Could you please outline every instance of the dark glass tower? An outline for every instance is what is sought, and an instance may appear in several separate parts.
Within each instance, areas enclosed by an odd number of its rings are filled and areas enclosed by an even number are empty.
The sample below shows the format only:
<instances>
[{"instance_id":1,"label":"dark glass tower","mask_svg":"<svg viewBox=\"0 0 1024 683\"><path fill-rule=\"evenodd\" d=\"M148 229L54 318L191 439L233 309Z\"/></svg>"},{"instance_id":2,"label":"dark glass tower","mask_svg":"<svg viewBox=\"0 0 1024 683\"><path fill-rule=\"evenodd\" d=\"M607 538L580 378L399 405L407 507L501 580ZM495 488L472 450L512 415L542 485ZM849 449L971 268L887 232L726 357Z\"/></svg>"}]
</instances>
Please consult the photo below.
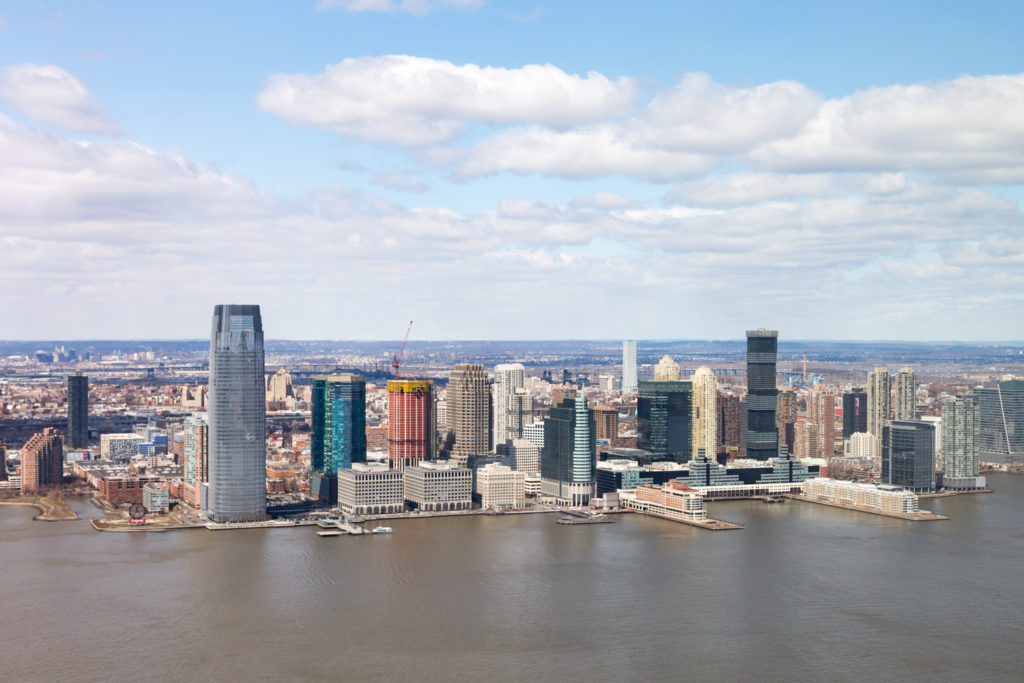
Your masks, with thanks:
<instances>
[{"instance_id":1,"label":"dark glass tower","mask_svg":"<svg viewBox=\"0 0 1024 683\"><path fill-rule=\"evenodd\" d=\"M975 393L980 411L980 428L979 435L981 460L985 462L1019 462L1024 456L1024 380L1006 380L998 383L997 387L987 388L976 388Z\"/></svg>"},{"instance_id":2,"label":"dark glass tower","mask_svg":"<svg viewBox=\"0 0 1024 683\"><path fill-rule=\"evenodd\" d=\"M639 381L638 386L637 415L637 427L639 434L638 447L651 451L653 460L675 460L679 462L688 462L692 454L691 441L692 417L692 383L688 381Z\"/></svg>"},{"instance_id":3,"label":"dark glass tower","mask_svg":"<svg viewBox=\"0 0 1024 683\"><path fill-rule=\"evenodd\" d=\"M339 469L350 469L353 463L366 463L365 404L365 379L356 375L329 375L315 378L313 386L311 420L311 492L321 500L337 503L336 475Z\"/></svg>"},{"instance_id":4,"label":"dark glass tower","mask_svg":"<svg viewBox=\"0 0 1024 683\"><path fill-rule=\"evenodd\" d=\"M216 522L257 521L266 518L265 406L264 339L259 305L217 305L213 316L211 336L209 381L209 480L206 500L208 516Z\"/></svg>"},{"instance_id":5,"label":"dark glass tower","mask_svg":"<svg viewBox=\"0 0 1024 683\"><path fill-rule=\"evenodd\" d=\"M853 433L867 433L867 392L862 388L853 388L851 391L843 394L843 424L842 435L843 439L849 439Z\"/></svg>"},{"instance_id":6,"label":"dark glass tower","mask_svg":"<svg viewBox=\"0 0 1024 683\"><path fill-rule=\"evenodd\" d=\"M776 421L777 399L776 370L778 331L759 329L746 332L747 342L747 374L748 392L746 398L747 427L746 436L747 456L752 459L761 460L769 460L778 456L778 434Z\"/></svg>"},{"instance_id":7,"label":"dark glass tower","mask_svg":"<svg viewBox=\"0 0 1024 683\"><path fill-rule=\"evenodd\" d=\"M586 505L593 494L596 468L596 421L592 410L588 409L586 399L580 395L564 399L557 407L552 407L544 422L544 446L541 453L541 476L552 488L547 492L574 505Z\"/></svg>"},{"instance_id":8,"label":"dark glass tower","mask_svg":"<svg viewBox=\"0 0 1024 683\"><path fill-rule=\"evenodd\" d=\"M927 492L935 489L934 462L935 440L935 429L932 423L923 421L893 420L883 425L881 483L902 486L916 492Z\"/></svg>"},{"instance_id":9,"label":"dark glass tower","mask_svg":"<svg viewBox=\"0 0 1024 683\"><path fill-rule=\"evenodd\" d=\"M88 377L76 372L76 374L68 376L68 446L72 449L83 449L88 447Z\"/></svg>"}]
</instances>

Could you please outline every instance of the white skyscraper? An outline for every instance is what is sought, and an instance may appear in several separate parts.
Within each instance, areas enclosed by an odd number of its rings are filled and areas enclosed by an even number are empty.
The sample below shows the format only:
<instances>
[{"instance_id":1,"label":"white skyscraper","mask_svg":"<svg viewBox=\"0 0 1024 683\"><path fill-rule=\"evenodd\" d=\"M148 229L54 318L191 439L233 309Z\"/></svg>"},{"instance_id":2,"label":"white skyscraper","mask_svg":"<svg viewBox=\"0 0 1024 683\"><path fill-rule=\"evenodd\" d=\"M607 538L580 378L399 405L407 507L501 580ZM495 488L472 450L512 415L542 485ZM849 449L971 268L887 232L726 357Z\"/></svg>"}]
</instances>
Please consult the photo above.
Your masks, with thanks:
<instances>
[{"instance_id":1,"label":"white skyscraper","mask_svg":"<svg viewBox=\"0 0 1024 683\"><path fill-rule=\"evenodd\" d=\"M518 363L496 365L494 371L493 409L494 419L494 428L493 443L495 448L510 438L518 438L522 436L521 431L523 422L521 414L513 417L510 424L509 414L511 410L523 407L523 401L509 400L519 392L524 391L525 370L523 365ZM518 429L520 433L510 434L510 428ZM532 401L529 408L532 412Z\"/></svg>"},{"instance_id":2,"label":"white skyscraper","mask_svg":"<svg viewBox=\"0 0 1024 683\"><path fill-rule=\"evenodd\" d=\"M623 341L623 348L622 379L622 392L629 393L637 391L638 386L637 381L637 346L635 341Z\"/></svg>"},{"instance_id":3,"label":"white skyscraper","mask_svg":"<svg viewBox=\"0 0 1024 683\"><path fill-rule=\"evenodd\" d=\"M710 368L703 366L698 368L691 379L692 391L692 458L698 458L698 449L703 449L705 454L710 458L714 459L717 452L717 381Z\"/></svg>"},{"instance_id":4,"label":"white skyscraper","mask_svg":"<svg viewBox=\"0 0 1024 683\"><path fill-rule=\"evenodd\" d=\"M207 505L206 514L216 522L254 521L266 518L265 411L264 341L259 305L217 305L214 312L211 336L209 382L209 463Z\"/></svg>"},{"instance_id":5,"label":"white skyscraper","mask_svg":"<svg viewBox=\"0 0 1024 683\"><path fill-rule=\"evenodd\" d=\"M916 377L914 372L909 366L900 369L896 377L896 400L894 408L895 415L894 420L916 420Z\"/></svg>"},{"instance_id":6,"label":"white skyscraper","mask_svg":"<svg viewBox=\"0 0 1024 683\"><path fill-rule=\"evenodd\" d=\"M677 381L681 379L681 373L680 366L669 356L665 354L654 369L654 381Z\"/></svg>"},{"instance_id":7,"label":"white skyscraper","mask_svg":"<svg viewBox=\"0 0 1024 683\"><path fill-rule=\"evenodd\" d=\"M891 419L891 377L887 368L877 367L874 371L868 374L867 399L868 403L867 430L875 436L880 444L882 439L882 429L886 422Z\"/></svg>"}]
</instances>

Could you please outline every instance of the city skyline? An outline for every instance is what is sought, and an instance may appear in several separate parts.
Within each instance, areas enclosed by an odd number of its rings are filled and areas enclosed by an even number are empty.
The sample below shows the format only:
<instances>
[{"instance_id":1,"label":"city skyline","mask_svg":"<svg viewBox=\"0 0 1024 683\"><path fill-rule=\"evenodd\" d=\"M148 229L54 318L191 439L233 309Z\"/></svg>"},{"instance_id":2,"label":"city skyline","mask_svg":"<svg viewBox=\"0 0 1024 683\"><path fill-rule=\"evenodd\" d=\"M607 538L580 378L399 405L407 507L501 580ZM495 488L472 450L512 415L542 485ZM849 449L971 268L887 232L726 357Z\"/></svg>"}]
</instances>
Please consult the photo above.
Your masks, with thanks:
<instances>
[{"instance_id":1,"label":"city skyline","mask_svg":"<svg viewBox=\"0 0 1024 683\"><path fill-rule=\"evenodd\" d=\"M1015 3L982 3L964 7L862 2L790 9L738 1L729 12L687 5L562 3L548 8L513 2L309 2L278 7L186 6L173 14L158 7L63 3L0 10L0 234L6 257L0 287L23 294L0 301L6 335L22 338L174 336L203 325L202 311L221 301L258 301L284 339L396 339L405 320L418 320L414 339L732 338L736 331L765 324L795 339L1009 340L1022 338L1022 167L1019 160L1024 83L1016 34L1024 9ZM536 305L556 292L566 301L599 300L617 316L568 317ZM681 321L664 313L676 301L687 302ZM109 310L132 310L133 316L106 317Z\"/></svg>"}]
</instances>

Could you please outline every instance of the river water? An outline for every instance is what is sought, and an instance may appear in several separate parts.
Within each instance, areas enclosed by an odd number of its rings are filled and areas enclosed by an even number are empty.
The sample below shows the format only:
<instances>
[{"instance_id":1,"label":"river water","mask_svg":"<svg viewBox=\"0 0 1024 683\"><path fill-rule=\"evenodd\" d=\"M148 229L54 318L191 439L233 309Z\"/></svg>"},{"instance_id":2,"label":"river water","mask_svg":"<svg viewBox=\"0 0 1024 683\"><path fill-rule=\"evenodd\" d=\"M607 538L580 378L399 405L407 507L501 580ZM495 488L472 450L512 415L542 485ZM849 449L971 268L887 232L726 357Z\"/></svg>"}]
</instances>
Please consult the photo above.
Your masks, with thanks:
<instances>
[{"instance_id":1,"label":"river water","mask_svg":"<svg viewBox=\"0 0 1024 683\"><path fill-rule=\"evenodd\" d=\"M711 503L710 515L746 525L742 531L711 532L637 515L621 515L614 525L558 526L552 514L392 521L393 536L319 538L313 528L125 534L94 532L87 521L52 523L32 521L32 508L0 507L0 681L93 680L572 680L1020 680L1024 669L1024 477L996 474L988 479L997 493L925 500L922 507L951 516L949 521L915 523L798 502L773 506L751 501ZM88 502L72 502L85 517L99 514Z\"/></svg>"}]
</instances>

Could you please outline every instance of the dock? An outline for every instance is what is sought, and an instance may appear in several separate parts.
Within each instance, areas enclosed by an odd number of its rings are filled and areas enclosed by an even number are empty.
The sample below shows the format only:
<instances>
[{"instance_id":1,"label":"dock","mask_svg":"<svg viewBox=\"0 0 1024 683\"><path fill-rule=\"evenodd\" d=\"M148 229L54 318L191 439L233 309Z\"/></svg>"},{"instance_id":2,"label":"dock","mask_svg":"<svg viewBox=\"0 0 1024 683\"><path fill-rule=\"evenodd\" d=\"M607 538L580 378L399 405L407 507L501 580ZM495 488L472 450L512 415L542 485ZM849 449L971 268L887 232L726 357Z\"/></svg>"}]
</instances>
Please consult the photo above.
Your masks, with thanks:
<instances>
[{"instance_id":1,"label":"dock","mask_svg":"<svg viewBox=\"0 0 1024 683\"><path fill-rule=\"evenodd\" d=\"M794 500L848 510L860 512L909 521L934 521L949 520L948 516L938 514L928 511L922 510L916 513L904 513L883 511L877 509L813 499L799 494L790 494L788 497Z\"/></svg>"}]
</instances>

